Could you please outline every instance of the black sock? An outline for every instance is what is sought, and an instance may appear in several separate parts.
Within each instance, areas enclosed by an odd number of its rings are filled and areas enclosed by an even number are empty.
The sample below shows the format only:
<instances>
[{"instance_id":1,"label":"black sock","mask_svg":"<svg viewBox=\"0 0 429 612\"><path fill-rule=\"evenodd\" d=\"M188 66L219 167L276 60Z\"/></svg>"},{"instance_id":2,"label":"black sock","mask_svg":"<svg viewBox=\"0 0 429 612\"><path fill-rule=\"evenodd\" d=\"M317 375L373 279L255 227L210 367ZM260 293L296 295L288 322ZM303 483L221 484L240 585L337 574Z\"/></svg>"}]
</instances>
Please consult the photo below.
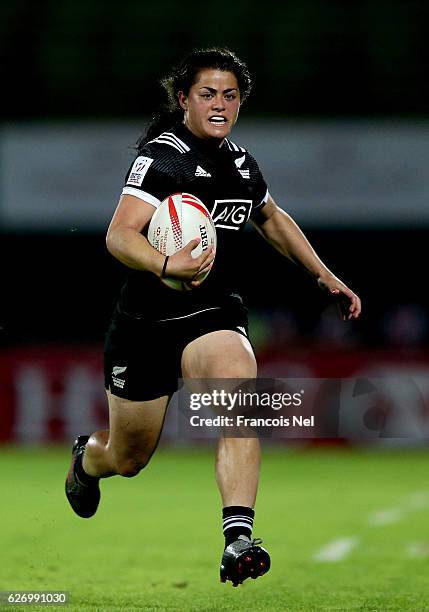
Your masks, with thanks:
<instances>
[{"instance_id":1,"label":"black sock","mask_svg":"<svg viewBox=\"0 0 429 612\"><path fill-rule=\"evenodd\" d=\"M225 547L237 539L241 535L251 538L253 526L254 511L251 507L237 506L230 506L223 508L223 531L225 538Z\"/></svg>"},{"instance_id":2,"label":"black sock","mask_svg":"<svg viewBox=\"0 0 429 612\"><path fill-rule=\"evenodd\" d=\"M74 471L80 483L84 485L90 485L95 481L99 480L98 477L91 476L85 472L82 464L83 456L83 452L80 452L77 457L75 464Z\"/></svg>"}]
</instances>

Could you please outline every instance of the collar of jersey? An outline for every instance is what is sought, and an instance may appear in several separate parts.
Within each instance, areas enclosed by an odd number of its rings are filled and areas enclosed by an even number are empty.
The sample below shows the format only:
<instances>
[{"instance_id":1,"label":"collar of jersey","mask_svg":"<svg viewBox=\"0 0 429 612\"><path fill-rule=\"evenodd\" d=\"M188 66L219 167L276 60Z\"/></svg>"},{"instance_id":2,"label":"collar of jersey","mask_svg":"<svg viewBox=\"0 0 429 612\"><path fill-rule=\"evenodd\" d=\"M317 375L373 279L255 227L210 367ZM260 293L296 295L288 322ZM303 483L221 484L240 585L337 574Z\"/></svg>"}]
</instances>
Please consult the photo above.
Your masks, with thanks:
<instances>
[{"instance_id":1,"label":"collar of jersey","mask_svg":"<svg viewBox=\"0 0 429 612\"><path fill-rule=\"evenodd\" d=\"M227 149L225 139L220 147L213 141L199 138L192 133L184 124L179 124L174 128L174 132L180 138L187 144L198 149L207 155L215 155L223 152Z\"/></svg>"}]
</instances>

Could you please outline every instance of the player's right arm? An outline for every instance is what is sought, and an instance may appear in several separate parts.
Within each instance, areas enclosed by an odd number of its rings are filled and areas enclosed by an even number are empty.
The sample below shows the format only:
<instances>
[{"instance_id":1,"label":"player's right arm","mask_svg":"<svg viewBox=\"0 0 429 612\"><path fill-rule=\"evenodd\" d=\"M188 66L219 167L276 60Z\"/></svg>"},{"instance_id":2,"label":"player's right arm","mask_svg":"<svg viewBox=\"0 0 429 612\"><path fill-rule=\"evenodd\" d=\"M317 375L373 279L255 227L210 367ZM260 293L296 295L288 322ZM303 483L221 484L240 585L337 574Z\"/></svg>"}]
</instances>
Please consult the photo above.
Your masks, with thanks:
<instances>
[{"instance_id":1,"label":"player's right arm","mask_svg":"<svg viewBox=\"0 0 429 612\"><path fill-rule=\"evenodd\" d=\"M109 252L126 266L136 270L147 270L161 277L165 257L150 245L142 233L149 224L155 208L150 204L130 195L122 195L109 226L106 238L106 244Z\"/></svg>"},{"instance_id":2,"label":"player's right arm","mask_svg":"<svg viewBox=\"0 0 429 612\"><path fill-rule=\"evenodd\" d=\"M122 263L132 269L152 272L160 278L164 267L165 257L150 245L144 233L155 210L154 206L135 196L125 194L121 197L108 229L106 243L109 252ZM211 264L213 257L210 251L204 253L199 257L194 259L191 255L192 250L196 247L200 239L193 239L185 247L170 257L167 264L166 275L183 280L190 281L197 275L207 269ZM191 286L197 286L199 281L193 281Z\"/></svg>"}]
</instances>

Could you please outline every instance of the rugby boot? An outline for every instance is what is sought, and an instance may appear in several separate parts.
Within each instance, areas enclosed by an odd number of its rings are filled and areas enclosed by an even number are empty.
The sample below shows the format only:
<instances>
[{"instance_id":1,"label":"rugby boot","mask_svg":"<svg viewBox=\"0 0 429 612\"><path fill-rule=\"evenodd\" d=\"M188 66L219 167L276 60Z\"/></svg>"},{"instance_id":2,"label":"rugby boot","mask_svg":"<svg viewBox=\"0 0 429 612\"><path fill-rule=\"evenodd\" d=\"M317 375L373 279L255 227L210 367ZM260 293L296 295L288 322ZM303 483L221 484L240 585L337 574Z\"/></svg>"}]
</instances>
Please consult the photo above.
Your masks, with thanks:
<instances>
[{"instance_id":1,"label":"rugby boot","mask_svg":"<svg viewBox=\"0 0 429 612\"><path fill-rule=\"evenodd\" d=\"M251 540L242 534L238 539L227 546L224 551L221 562L220 571L220 578L221 582L231 581L233 586L236 587L249 577L254 579L268 572L271 564L268 552L261 546L262 540L258 539Z\"/></svg>"},{"instance_id":2,"label":"rugby boot","mask_svg":"<svg viewBox=\"0 0 429 612\"><path fill-rule=\"evenodd\" d=\"M81 460L89 436L79 436L75 441L72 450L72 458L70 467L65 484L65 492L68 500L72 508L77 515L83 518L89 518L95 514L100 500L100 496L99 479L95 477L89 477L84 483L79 479L75 471L77 459Z\"/></svg>"}]
</instances>

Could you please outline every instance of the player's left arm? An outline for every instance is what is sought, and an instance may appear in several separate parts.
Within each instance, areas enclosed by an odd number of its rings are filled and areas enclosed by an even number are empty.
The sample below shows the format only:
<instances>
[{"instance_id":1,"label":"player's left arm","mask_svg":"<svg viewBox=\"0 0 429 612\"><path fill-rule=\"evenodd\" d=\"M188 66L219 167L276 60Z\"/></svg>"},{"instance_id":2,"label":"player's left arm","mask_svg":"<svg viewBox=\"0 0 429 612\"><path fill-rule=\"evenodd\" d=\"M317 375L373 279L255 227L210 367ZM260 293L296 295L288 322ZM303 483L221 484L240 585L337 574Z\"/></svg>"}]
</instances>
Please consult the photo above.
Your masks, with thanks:
<instances>
[{"instance_id":1,"label":"player's left arm","mask_svg":"<svg viewBox=\"0 0 429 612\"><path fill-rule=\"evenodd\" d=\"M329 292L338 302L343 320L357 319L361 311L361 299L328 269L318 256L304 234L293 219L275 203L270 195L267 201L252 217L252 221L256 228L267 241L282 254L298 265L303 266L311 276L316 279L320 288Z\"/></svg>"}]
</instances>

